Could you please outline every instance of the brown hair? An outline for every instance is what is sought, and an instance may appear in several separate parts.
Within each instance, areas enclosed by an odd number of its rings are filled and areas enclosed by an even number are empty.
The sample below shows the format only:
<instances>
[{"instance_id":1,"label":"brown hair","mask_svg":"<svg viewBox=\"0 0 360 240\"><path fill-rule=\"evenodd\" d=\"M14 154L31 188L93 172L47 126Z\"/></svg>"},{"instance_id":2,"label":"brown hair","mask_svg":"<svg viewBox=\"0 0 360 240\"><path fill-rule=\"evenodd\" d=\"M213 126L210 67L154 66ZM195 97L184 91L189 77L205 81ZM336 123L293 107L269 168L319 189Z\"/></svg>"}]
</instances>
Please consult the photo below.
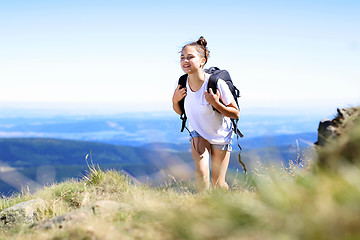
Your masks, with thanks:
<instances>
[{"instance_id":1,"label":"brown hair","mask_svg":"<svg viewBox=\"0 0 360 240\"><path fill-rule=\"evenodd\" d=\"M201 56L199 57L205 58L205 62L204 66L207 62L209 57L210 52L207 47L207 42L203 36L201 36L197 41L193 42L190 43L185 45L182 49L182 51L185 47L190 46L194 46L199 54Z\"/></svg>"}]
</instances>

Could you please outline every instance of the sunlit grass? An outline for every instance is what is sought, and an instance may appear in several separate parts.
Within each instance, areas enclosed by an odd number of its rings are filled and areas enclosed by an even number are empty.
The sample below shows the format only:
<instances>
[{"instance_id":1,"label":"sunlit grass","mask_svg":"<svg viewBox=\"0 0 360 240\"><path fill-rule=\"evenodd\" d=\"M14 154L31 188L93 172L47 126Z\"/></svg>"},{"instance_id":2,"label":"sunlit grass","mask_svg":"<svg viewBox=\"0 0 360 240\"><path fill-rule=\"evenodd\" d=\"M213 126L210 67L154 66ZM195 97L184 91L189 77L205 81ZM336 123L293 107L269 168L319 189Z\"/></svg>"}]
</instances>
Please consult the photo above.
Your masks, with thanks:
<instances>
[{"instance_id":1,"label":"sunlit grass","mask_svg":"<svg viewBox=\"0 0 360 240\"><path fill-rule=\"evenodd\" d=\"M84 223L75 223L70 228L44 231L21 229L10 234L3 235L3 239L64 239L110 239L114 236L121 236L125 239L237 239L341 239L347 235L353 239L360 236L360 232L358 228L360 212L360 169L356 167L342 168L341 173L328 173L322 172L317 174L307 171L295 176L283 170L269 167L259 166L264 172L252 174L250 188L244 186L233 189L229 191L211 190L199 193L188 191L185 186L176 186L176 183L167 188L152 188L142 185L134 185L128 177L115 171L102 172L101 176L96 183L88 180L89 176L80 181L70 181L47 187L32 195L23 195L24 200L32 198L42 198L48 206L41 216L42 220L57 216L90 203L98 200L109 199L128 204L131 208L122 212L115 212L111 218L92 217ZM3 199L0 204L9 204L9 199ZM22 197L18 195L17 200Z\"/></svg>"}]
</instances>

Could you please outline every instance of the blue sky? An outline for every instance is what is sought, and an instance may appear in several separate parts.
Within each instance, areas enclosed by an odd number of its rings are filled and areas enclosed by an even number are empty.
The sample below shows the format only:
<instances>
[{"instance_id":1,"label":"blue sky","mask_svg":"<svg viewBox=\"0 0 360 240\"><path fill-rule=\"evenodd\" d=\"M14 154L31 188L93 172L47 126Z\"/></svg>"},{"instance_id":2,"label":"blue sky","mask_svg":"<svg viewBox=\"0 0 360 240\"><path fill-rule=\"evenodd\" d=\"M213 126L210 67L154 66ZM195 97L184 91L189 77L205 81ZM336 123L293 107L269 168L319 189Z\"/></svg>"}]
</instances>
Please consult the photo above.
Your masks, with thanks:
<instances>
[{"instance_id":1,"label":"blue sky","mask_svg":"<svg viewBox=\"0 0 360 240\"><path fill-rule=\"evenodd\" d=\"M179 51L183 45L203 35L207 40L211 55L207 66L217 66L228 69L236 85L240 88L242 96L240 102L242 110L254 113L294 111L335 112L335 108L360 104L360 1L178 1L174 2L166 1L14 1L0 1L0 79L1 83L0 108L39 109L64 112L87 113L118 113L126 111L171 111L171 100L174 84L182 73L179 63Z\"/></svg>"}]
</instances>

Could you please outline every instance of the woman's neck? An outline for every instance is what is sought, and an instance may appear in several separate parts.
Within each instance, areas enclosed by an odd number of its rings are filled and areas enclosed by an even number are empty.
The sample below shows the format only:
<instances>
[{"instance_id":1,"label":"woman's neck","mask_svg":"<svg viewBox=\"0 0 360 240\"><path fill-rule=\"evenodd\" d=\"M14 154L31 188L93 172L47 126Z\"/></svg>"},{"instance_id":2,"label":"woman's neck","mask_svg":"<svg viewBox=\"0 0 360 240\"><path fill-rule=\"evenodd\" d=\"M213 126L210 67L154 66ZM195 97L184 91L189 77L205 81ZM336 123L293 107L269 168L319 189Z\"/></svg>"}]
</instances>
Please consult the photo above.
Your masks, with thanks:
<instances>
[{"instance_id":1,"label":"woman's neck","mask_svg":"<svg viewBox=\"0 0 360 240\"><path fill-rule=\"evenodd\" d=\"M198 91L201 87L205 80L205 71L202 69L200 69L200 70L194 73L188 75L188 78L191 90L196 91Z\"/></svg>"}]
</instances>

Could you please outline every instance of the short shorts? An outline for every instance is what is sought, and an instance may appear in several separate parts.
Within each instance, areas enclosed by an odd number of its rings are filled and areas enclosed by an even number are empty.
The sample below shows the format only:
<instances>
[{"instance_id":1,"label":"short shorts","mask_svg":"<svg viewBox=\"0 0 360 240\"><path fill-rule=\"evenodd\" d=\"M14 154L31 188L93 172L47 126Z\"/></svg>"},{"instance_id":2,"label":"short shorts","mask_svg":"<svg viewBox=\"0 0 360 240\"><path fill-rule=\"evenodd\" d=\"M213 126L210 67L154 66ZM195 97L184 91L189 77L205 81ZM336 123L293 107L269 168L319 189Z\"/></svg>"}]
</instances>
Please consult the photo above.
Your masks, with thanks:
<instances>
[{"instance_id":1,"label":"short shorts","mask_svg":"<svg viewBox=\"0 0 360 240\"><path fill-rule=\"evenodd\" d=\"M226 144L210 144L212 148L228 151L232 151L232 147L231 143L226 143L228 144L224 143ZM189 138L190 142L192 138L197 137L201 137L201 135L197 132L195 130L190 132L190 140Z\"/></svg>"}]
</instances>

